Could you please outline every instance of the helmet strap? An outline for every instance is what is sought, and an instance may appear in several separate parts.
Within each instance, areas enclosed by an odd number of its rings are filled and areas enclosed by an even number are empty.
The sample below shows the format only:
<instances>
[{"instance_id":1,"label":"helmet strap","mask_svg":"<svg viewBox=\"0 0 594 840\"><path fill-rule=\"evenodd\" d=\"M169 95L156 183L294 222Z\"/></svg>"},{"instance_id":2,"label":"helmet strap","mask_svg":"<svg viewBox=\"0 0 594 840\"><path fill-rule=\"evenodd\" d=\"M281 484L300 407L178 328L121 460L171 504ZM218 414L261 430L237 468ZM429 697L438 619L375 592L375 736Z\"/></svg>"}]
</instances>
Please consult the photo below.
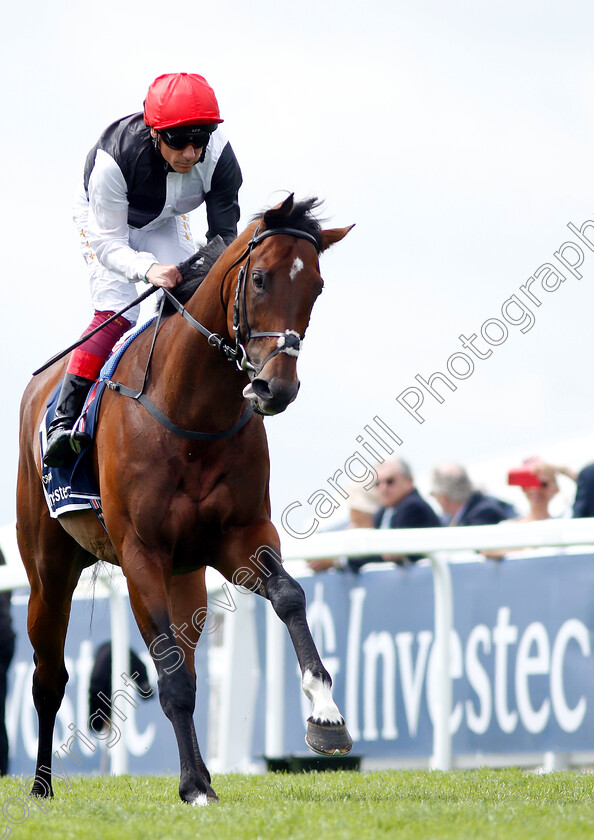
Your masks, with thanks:
<instances>
[{"instance_id":1,"label":"helmet strap","mask_svg":"<svg viewBox=\"0 0 594 840\"><path fill-rule=\"evenodd\" d=\"M208 139L207 141L203 148L198 162L201 163L205 162L204 161L209 141Z\"/></svg>"}]
</instances>

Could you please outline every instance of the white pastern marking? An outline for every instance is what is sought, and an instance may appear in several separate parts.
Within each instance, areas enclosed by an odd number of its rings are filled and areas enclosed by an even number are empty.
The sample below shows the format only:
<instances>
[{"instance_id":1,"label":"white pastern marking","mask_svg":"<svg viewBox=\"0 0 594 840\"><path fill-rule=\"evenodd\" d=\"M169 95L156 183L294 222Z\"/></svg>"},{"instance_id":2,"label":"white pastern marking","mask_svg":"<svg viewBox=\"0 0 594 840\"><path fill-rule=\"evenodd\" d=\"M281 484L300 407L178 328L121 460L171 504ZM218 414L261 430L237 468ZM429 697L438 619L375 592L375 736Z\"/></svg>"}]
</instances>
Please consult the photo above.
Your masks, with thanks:
<instances>
[{"instance_id":1,"label":"white pastern marking","mask_svg":"<svg viewBox=\"0 0 594 840\"><path fill-rule=\"evenodd\" d=\"M343 719L333 699L330 686L312 674L309 670L306 670L303 676L302 683L302 688L306 696L311 700L313 707L311 716L314 721L331 724L343 724Z\"/></svg>"},{"instance_id":2,"label":"white pastern marking","mask_svg":"<svg viewBox=\"0 0 594 840\"><path fill-rule=\"evenodd\" d=\"M295 257L293 264L290 271L290 280L294 280L297 274L302 270L304 266L303 261L299 257Z\"/></svg>"},{"instance_id":3,"label":"white pastern marking","mask_svg":"<svg viewBox=\"0 0 594 840\"><path fill-rule=\"evenodd\" d=\"M208 805L208 799L206 793L201 793L196 796L190 803L193 807L199 806L200 807Z\"/></svg>"}]
</instances>

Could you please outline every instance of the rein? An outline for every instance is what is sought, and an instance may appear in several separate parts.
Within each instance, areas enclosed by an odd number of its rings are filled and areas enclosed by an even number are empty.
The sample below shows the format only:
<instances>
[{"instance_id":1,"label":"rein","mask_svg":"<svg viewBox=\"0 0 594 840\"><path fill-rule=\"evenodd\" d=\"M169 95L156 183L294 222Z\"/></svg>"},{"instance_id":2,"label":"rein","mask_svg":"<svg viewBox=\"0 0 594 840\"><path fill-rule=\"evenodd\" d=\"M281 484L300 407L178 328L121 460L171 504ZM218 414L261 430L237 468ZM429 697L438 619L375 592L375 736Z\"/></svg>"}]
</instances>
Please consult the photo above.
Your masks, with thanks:
<instances>
[{"instance_id":1,"label":"rein","mask_svg":"<svg viewBox=\"0 0 594 840\"><path fill-rule=\"evenodd\" d=\"M162 316L163 304L166 296L175 309L189 324L206 338L209 344L224 355L227 360L236 363L238 370L258 374L270 359L283 352L297 357L301 348L302 338L296 330L251 332L248 322L245 285L253 249L266 238L273 235L290 235L310 241L319 253L320 247L314 236L304 231L291 228L275 228L258 233L257 229L241 256L230 266L223 278L223 283L228 273L247 257L246 263L239 269L234 301L233 326L236 335L235 348L220 335L211 331L194 318L180 302L166 288L161 303L141 389L137 391L118 382L106 379L106 386L115 392L135 400L144 406L161 425L178 436L188 439L206 441L219 441L232 436L245 426L253 414L253 407L249 405L232 428L223 432L207 433L183 429L172 422L148 397L144 392L157 335ZM269 354L258 367L250 359L245 347L252 338L277 337L277 348ZM247 338L242 340L240 314L242 315Z\"/></svg>"}]
</instances>

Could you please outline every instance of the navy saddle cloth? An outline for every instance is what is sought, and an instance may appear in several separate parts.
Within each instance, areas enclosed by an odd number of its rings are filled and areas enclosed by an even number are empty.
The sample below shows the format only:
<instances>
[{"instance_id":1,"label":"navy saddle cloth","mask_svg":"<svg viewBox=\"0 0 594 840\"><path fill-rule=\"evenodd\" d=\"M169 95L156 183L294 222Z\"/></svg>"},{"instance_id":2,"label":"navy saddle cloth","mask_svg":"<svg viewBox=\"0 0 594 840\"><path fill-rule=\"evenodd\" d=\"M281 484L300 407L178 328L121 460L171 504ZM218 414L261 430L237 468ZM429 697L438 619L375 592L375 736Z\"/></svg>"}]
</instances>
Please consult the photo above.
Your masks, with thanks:
<instances>
[{"instance_id":1,"label":"navy saddle cloth","mask_svg":"<svg viewBox=\"0 0 594 840\"><path fill-rule=\"evenodd\" d=\"M92 447L89 447L78 455L74 462L64 467L51 468L42 463L42 484L51 517L56 518L63 513L92 508L97 514L101 513L100 494L92 470ZM100 401L106 386L106 380L110 379L124 353L135 338L153 323L155 319L151 319L126 338L104 365L98 380L91 389L81 416L77 422L76 428L94 437L97 423ZM46 449L48 428L54 415L61 386L61 381L49 403L40 428L40 440L42 459Z\"/></svg>"},{"instance_id":2,"label":"navy saddle cloth","mask_svg":"<svg viewBox=\"0 0 594 840\"><path fill-rule=\"evenodd\" d=\"M100 511L100 500L99 491L92 471L91 446L80 453L74 462L63 467L49 467L42 463L42 484L50 515L55 518L64 513L91 508ZM100 381L93 385L82 415L77 424L78 429L94 436L100 399L105 387L105 382ZM47 430L54 415L61 387L60 383L49 404L40 429L40 441L42 458L45 452L47 441Z\"/></svg>"}]
</instances>

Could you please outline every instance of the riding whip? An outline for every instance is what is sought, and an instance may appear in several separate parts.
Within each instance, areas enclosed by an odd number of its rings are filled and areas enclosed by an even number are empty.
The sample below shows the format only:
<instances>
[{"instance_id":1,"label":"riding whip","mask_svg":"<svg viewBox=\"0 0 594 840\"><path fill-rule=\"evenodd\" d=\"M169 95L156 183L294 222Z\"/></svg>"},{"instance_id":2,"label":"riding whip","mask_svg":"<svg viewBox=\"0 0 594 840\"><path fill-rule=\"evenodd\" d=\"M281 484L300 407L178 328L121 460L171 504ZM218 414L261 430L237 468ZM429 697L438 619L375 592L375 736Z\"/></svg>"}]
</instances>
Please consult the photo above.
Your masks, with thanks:
<instances>
[{"instance_id":1,"label":"riding whip","mask_svg":"<svg viewBox=\"0 0 594 840\"><path fill-rule=\"evenodd\" d=\"M93 336L99 331L130 309L139 304L160 288L156 286L152 286L133 301L110 317L101 324L91 331L85 334L78 340L62 351L52 357L44 364L31 374L34 376L42 372Z\"/></svg>"}]
</instances>

